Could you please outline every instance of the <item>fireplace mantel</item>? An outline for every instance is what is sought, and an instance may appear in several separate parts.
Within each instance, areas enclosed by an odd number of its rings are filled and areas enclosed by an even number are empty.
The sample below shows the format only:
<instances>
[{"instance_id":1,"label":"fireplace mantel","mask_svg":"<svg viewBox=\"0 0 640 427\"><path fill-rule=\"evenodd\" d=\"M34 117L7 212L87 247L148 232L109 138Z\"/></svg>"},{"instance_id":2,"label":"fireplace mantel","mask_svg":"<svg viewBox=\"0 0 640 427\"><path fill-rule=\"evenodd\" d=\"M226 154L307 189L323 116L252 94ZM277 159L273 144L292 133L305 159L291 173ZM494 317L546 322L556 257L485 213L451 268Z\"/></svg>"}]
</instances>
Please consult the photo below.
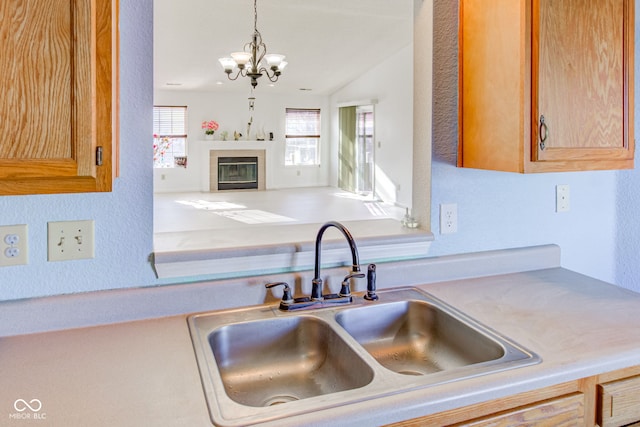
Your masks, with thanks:
<instances>
[{"instance_id":1,"label":"fireplace mantel","mask_svg":"<svg viewBox=\"0 0 640 427\"><path fill-rule=\"evenodd\" d=\"M211 149L237 150L254 149L258 149L267 150L270 146L274 144L274 141L241 140L236 141L234 140L220 141L222 140L202 140L201 143L206 143L206 146Z\"/></svg>"}]
</instances>

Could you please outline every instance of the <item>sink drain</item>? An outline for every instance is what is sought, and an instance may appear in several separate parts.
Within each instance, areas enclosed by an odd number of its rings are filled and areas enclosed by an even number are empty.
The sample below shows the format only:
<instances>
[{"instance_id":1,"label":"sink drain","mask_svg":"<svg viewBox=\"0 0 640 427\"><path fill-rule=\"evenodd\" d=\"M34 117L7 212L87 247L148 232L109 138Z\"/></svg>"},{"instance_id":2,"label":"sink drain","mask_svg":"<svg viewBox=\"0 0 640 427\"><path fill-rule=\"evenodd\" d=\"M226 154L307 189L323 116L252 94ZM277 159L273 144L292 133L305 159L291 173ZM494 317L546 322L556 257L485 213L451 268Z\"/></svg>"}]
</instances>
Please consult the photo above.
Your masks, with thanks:
<instances>
[{"instance_id":1,"label":"sink drain","mask_svg":"<svg viewBox=\"0 0 640 427\"><path fill-rule=\"evenodd\" d=\"M266 400L263 406L273 406L290 402L299 400L298 398L294 396L285 395L282 395L278 396L274 396Z\"/></svg>"}]
</instances>

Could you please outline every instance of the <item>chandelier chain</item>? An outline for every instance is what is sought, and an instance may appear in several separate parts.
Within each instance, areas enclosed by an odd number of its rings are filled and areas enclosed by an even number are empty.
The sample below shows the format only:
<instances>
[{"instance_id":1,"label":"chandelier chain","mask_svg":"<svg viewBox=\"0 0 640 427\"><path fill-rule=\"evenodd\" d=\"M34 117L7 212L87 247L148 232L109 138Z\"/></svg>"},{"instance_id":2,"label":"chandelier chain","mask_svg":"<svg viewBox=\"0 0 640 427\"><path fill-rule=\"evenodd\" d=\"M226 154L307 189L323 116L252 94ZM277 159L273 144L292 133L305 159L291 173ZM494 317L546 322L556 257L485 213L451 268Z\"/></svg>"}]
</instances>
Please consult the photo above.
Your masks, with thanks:
<instances>
[{"instance_id":1,"label":"chandelier chain","mask_svg":"<svg viewBox=\"0 0 640 427\"><path fill-rule=\"evenodd\" d=\"M257 0L254 0L254 31L258 32L257 31Z\"/></svg>"}]
</instances>

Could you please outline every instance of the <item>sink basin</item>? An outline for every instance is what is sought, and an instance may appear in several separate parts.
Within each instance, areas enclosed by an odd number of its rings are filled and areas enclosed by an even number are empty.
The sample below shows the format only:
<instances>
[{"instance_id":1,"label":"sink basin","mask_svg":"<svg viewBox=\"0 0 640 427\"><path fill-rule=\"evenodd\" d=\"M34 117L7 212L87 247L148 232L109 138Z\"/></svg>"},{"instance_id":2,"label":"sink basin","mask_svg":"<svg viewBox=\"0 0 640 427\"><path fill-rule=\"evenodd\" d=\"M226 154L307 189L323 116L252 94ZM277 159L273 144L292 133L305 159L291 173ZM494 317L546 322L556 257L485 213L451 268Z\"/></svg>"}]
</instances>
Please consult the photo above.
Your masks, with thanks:
<instances>
[{"instance_id":1,"label":"sink basin","mask_svg":"<svg viewBox=\"0 0 640 427\"><path fill-rule=\"evenodd\" d=\"M221 327L210 335L209 342L219 370L226 394L233 400L241 404L256 407L270 406L312 397L362 387L373 379L373 371L332 329L326 322L315 318L297 316L276 319L235 324Z\"/></svg>"},{"instance_id":2,"label":"sink basin","mask_svg":"<svg viewBox=\"0 0 640 427\"><path fill-rule=\"evenodd\" d=\"M398 373L408 375L424 375L474 364L500 359L505 355L504 347L464 321L427 302L411 300L344 310L336 315L336 320L343 327L381 364L387 368Z\"/></svg>"},{"instance_id":3,"label":"sink basin","mask_svg":"<svg viewBox=\"0 0 640 427\"><path fill-rule=\"evenodd\" d=\"M525 366L541 362L538 356L430 295L415 288L398 288L378 291L379 301L366 301L361 293L354 293L353 304L293 312L278 311L278 304L266 305L191 315L188 322L198 366L212 421L215 425L232 427L271 422L290 417L410 391L415 391L438 385Z\"/></svg>"}]
</instances>

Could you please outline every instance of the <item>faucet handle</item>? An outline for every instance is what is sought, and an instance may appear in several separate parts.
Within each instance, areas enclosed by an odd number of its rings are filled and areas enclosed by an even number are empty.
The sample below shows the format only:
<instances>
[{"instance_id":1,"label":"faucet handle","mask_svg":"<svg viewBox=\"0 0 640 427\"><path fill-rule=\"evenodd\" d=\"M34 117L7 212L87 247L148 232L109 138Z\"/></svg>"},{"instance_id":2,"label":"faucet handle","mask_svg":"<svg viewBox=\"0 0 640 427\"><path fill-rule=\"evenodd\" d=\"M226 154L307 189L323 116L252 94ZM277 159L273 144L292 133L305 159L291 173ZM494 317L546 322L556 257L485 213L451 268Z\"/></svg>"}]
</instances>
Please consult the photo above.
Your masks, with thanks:
<instances>
[{"instance_id":1,"label":"faucet handle","mask_svg":"<svg viewBox=\"0 0 640 427\"><path fill-rule=\"evenodd\" d=\"M282 298L281 303L288 304L290 304L294 302L294 300L291 294L291 290L289 286L286 282L276 282L272 283L265 284L265 288L269 289L278 286L284 286L284 290Z\"/></svg>"},{"instance_id":2,"label":"faucet handle","mask_svg":"<svg viewBox=\"0 0 640 427\"><path fill-rule=\"evenodd\" d=\"M347 297L351 296L350 283L350 279L353 278L364 278L366 274L362 273L356 273L351 273L346 276L345 277L342 283L341 289L339 295L339 296L343 297Z\"/></svg>"}]
</instances>

